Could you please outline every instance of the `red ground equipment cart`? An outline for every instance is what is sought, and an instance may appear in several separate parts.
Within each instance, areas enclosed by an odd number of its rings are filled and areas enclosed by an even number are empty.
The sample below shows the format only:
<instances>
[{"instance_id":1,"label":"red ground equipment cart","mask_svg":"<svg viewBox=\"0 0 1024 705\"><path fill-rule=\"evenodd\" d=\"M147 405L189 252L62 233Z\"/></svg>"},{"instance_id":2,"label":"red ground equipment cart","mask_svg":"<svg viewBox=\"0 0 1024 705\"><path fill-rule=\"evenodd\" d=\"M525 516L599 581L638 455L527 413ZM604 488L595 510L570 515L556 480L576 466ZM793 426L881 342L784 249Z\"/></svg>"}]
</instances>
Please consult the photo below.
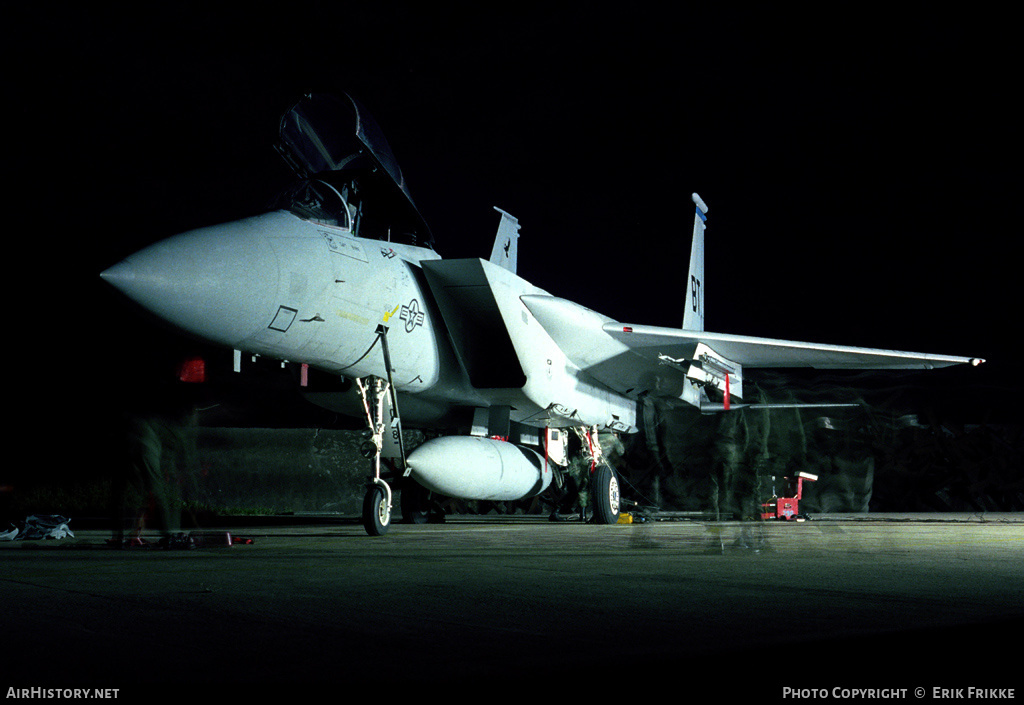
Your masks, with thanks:
<instances>
[{"instance_id":1,"label":"red ground equipment cart","mask_svg":"<svg viewBox=\"0 0 1024 705\"><path fill-rule=\"evenodd\" d=\"M762 504L762 512L761 519L766 520L801 520L807 517L799 512L799 502L802 497L803 481L817 481L817 475L803 472L799 472L795 479L786 477L782 478L787 482L787 492L789 496L780 497L776 496L773 476L773 496Z\"/></svg>"}]
</instances>

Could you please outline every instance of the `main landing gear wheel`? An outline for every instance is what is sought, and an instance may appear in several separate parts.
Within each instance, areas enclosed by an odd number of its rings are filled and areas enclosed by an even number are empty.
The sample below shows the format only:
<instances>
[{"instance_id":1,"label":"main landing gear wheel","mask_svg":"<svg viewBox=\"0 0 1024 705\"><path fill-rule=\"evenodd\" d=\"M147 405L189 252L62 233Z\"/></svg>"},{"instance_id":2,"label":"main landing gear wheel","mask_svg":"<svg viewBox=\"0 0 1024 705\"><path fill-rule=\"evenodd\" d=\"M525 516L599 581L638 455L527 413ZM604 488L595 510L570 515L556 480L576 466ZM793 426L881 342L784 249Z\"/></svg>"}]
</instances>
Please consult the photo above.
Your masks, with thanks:
<instances>
[{"instance_id":1,"label":"main landing gear wheel","mask_svg":"<svg viewBox=\"0 0 1024 705\"><path fill-rule=\"evenodd\" d=\"M595 468L591 477L591 494L594 505L594 522L602 524L617 524L620 511L620 493L618 480L614 471L610 466L602 464Z\"/></svg>"},{"instance_id":2,"label":"main landing gear wheel","mask_svg":"<svg viewBox=\"0 0 1024 705\"><path fill-rule=\"evenodd\" d=\"M390 525L391 519L391 512L386 492L378 485L372 485L368 490L364 500L362 513L363 525L368 534L372 536L380 536L386 533Z\"/></svg>"},{"instance_id":3,"label":"main landing gear wheel","mask_svg":"<svg viewBox=\"0 0 1024 705\"><path fill-rule=\"evenodd\" d=\"M410 478L406 478L400 493L401 522L408 524L425 524L430 522L430 504L427 490Z\"/></svg>"}]
</instances>

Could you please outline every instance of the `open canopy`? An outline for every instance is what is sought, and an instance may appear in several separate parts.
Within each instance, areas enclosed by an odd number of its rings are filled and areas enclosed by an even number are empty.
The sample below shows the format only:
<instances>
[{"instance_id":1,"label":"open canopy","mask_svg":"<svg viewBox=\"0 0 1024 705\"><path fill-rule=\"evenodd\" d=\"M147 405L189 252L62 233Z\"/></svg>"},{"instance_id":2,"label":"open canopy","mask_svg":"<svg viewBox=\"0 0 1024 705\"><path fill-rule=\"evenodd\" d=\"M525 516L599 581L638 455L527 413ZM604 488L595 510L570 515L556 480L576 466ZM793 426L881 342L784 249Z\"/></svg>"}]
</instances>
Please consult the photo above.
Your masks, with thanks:
<instances>
[{"instance_id":1,"label":"open canopy","mask_svg":"<svg viewBox=\"0 0 1024 705\"><path fill-rule=\"evenodd\" d=\"M430 230L415 206L397 162L378 124L361 104L347 94L318 93L306 95L282 116L280 124L278 150L296 173L303 179L317 178L323 181L346 184L345 193L353 199L352 205L360 210L360 233L368 237L402 239L429 245L433 240Z\"/></svg>"}]
</instances>

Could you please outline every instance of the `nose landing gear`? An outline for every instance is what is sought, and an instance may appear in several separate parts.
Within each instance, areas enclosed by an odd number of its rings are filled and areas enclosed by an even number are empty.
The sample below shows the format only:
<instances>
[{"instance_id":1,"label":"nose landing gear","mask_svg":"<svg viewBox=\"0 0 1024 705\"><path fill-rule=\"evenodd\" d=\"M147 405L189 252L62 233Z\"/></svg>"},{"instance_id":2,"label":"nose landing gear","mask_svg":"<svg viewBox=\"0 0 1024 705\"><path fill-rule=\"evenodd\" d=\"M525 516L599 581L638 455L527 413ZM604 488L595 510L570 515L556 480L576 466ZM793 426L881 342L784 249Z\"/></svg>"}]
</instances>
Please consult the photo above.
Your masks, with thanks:
<instances>
[{"instance_id":1,"label":"nose landing gear","mask_svg":"<svg viewBox=\"0 0 1024 705\"><path fill-rule=\"evenodd\" d=\"M387 532L391 522L393 495L390 486L381 478L381 460L387 448L388 457L400 457L407 477L409 473L406 458L396 394L391 375L390 356L387 341L387 327L379 325L376 332L381 342L387 381L376 376L356 380L361 396L371 434L368 457L372 458L373 473L363 502L362 519L364 527L370 536L380 536Z\"/></svg>"}]
</instances>

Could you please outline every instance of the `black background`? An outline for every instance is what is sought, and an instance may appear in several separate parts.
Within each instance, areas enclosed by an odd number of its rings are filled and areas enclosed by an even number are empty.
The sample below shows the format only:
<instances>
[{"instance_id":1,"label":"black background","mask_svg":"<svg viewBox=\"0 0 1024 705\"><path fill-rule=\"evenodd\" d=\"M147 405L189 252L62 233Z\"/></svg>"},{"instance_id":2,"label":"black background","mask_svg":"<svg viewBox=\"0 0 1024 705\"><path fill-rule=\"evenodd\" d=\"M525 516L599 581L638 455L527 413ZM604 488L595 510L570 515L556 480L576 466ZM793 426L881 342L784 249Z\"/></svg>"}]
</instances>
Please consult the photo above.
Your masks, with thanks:
<instances>
[{"instance_id":1,"label":"black background","mask_svg":"<svg viewBox=\"0 0 1024 705\"><path fill-rule=\"evenodd\" d=\"M514 6L507 11L378 3L180 4L136 10L66 4L12 11L8 24L8 193L8 344L13 382L32 391L19 406L43 433L42 443L101 417L97 411L162 380L182 356L204 348L142 317L98 280L99 272L146 244L180 231L259 212L291 176L273 148L279 114L304 92L336 87L351 92L375 114L444 257L488 257L501 206L522 223L518 273L534 284L627 323L680 325L695 190L708 202L706 327L722 332L988 358L986 366L935 378L940 392L981 420L997 414L1016 420L1015 336L1019 295L1016 254L1019 140L1014 131L1014 58L1007 16L915 5L895 13L853 4L814 10L631 6L614 10Z\"/></svg>"}]
</instances>

